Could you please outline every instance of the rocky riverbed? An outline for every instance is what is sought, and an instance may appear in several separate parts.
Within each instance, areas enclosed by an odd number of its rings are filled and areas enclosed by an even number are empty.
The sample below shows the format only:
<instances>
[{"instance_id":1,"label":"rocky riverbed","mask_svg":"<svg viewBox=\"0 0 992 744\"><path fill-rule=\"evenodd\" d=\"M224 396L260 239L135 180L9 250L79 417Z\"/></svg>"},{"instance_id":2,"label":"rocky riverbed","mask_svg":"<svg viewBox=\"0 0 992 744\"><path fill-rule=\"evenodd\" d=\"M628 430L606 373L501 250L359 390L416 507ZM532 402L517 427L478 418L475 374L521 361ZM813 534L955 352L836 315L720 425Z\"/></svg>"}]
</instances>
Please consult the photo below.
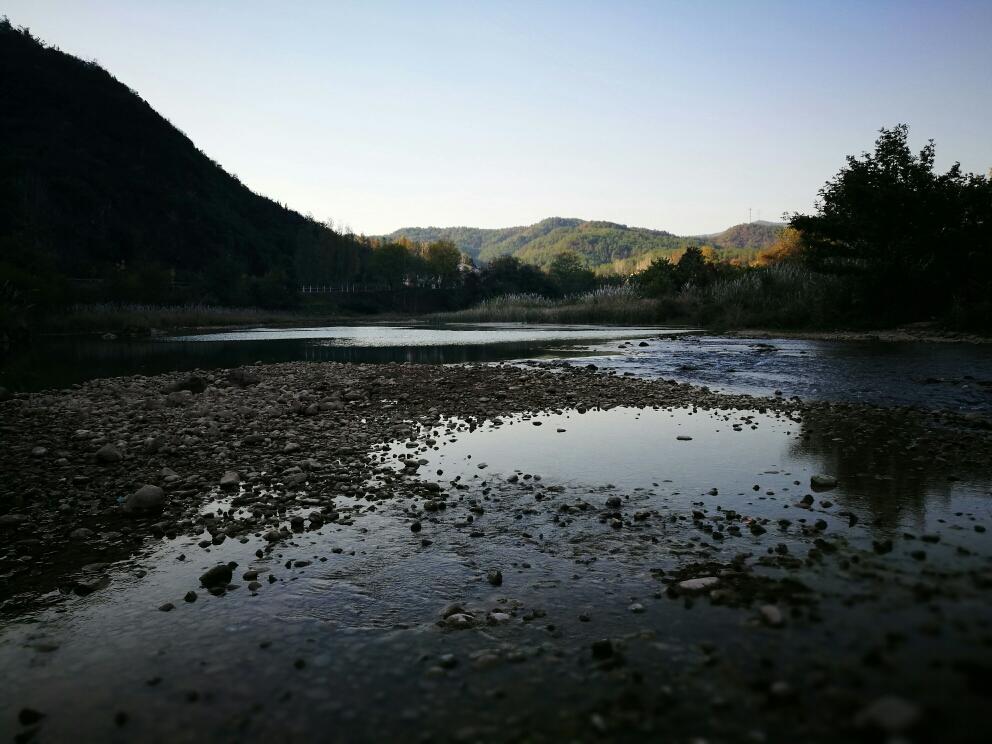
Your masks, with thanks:
<instances>
[{"instance_id":1,"label":"rocky riverbed","mask_svg":"<svg viewBox=\"0 0 992 744\"><path fill-rule=\"evenodd\" d=\"M57 741L73 736L104 740L453 740L670 739L676 741L986 740L992 731L981 710L992 676L990 501L992 436L985 418L948 413L714 394L704 388L569 367L289 364L97 381L56 393L20 395L0 404L0 667L0 731L23 740ZM656 481L579 482L550 463L583 425L605 450L626 447L624 440L595 428L605 415L670 417L652 435L697 451L695 471L663 463ZM479 433L496 430L556 441L546 471L493 462ZM824 473L766 451L730 470L719 467L731 451L770 436L817 451ZM479 441L471 459L457 447Z\"/></svg>"}]
</instances>

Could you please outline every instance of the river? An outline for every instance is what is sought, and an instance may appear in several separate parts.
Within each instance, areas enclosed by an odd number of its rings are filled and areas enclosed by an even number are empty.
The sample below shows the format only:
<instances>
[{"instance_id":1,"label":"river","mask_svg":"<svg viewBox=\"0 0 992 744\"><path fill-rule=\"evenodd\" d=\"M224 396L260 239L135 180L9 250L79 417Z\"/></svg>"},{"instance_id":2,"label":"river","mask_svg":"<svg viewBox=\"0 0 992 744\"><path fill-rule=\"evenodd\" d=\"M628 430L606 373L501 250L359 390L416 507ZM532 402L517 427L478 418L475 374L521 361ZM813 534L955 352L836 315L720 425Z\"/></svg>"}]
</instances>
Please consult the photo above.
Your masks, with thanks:
<instances>
[{"instance_id":1,"label":"river","mask_svg":"<svg viewBox=\"0 0 992 744\"><path fill-rule=\"evenodd\" d=\"M980 413L992 413L992 344L751 339L697 334L688 329L602 326L536 326L509 324L370 324L296 328L264 328L148 338L104 340L97 336L45 337L0 365L0 386L27 391L60 388L97 378L197 369L226 368L259 362L328 361L359 363L435 363L566 360L643 377L673 379L727 392L861 402L888 405L902 405Z\"/></svg>"}]
</instances>

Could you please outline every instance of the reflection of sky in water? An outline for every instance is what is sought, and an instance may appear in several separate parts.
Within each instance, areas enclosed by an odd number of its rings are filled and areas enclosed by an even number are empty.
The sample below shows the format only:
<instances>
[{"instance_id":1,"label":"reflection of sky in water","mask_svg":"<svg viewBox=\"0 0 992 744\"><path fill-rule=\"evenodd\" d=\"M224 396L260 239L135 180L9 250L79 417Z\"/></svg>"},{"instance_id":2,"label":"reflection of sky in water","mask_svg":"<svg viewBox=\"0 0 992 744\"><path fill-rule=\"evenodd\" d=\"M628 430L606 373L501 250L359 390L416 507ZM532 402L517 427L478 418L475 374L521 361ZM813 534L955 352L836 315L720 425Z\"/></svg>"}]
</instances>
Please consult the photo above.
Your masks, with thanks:
<instances>
[{"instance_id":1,"label":"reflection of sky in water","mask_svg":"<svg viewBox=\"0 0 992 744\"><path fill-rule=\"evenodd\" d=\"M952 529L960 545L987 544L986 534L973 532L974 522L992 526L991 472L956 471L951 464L932 463L924 470L899 446L889 449L877 438L881 432L872 427L850 432L843 445L831 438L808 434L807 427L787 418L747 411L719 412L617 408L580 414L570 411L448 433L442 426L432 428L437 447L416 454L429 462L419 470L425 478L445 482L457 476L468 482L521 474L541 475L544 483L563 483L578 489L595 489L611 483L622 493L645 489L633 505L640 508L670 505L685 509L694 501L776 519L794 512L796 518L819 518L794 506L810 489L810 475L823 472L841 478L839 488L814 496L837 503L828 515L847 508L862 520L858 532L876 537L898 529L921 531ZM400 442L391 453L406 458L413 452ZM962 481L948 480L952 473Z\"/></svg>"},{"instance_id":2,"label":"reflection of sky in water","mask_svg":"<svg viewBox=\"0 0 992 744\"><path fill-rule=\"evenodd\" d=\"M438 364L560 358L650 378L676 379L724 392L771 395L777 390L806 399L845 400L890 405L906 405L992 413L992 345L953 343L884 343L782 339L759 340L706 336L671 337L672 330L579 325L561 326L529 326L524 324L447 325L367 325L231 331L160 339L123 339L108 342L93 336L44 338L2 361L0 384L16 390L59 388L94 378L198 369L227 368L258 362L323 361L363 363L409 362Z\"/></svg>"},{"instance_id":3,"label":"reflection of sky in water","mask_svg":"<svg viewBox=\"0 0 992 744\"><path fill-rule=\"evenodd\" d=\"M181 336L167 340L206 342L231 341L272 341L292 339L305 340L322 340L328 345L376 347L385 346L434 346L490 344L520 342L545 342L614 339L653 335L660 331L656 328L564 325L560 326L530 326L523 324L487 324L439 327L395 326L344 326L280 329L254 329Z\"/></svg>"}]
</instances>

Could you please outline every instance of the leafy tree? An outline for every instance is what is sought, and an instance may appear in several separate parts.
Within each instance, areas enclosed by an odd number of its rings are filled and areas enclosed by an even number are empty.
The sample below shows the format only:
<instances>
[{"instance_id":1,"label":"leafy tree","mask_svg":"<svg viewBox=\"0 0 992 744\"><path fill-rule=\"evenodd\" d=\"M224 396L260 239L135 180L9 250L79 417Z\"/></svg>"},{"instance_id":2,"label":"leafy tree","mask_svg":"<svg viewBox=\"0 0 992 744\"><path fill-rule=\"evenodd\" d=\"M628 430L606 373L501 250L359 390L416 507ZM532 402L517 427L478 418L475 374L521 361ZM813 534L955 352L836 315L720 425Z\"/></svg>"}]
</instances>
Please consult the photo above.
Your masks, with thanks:
<instances>
[{"instance_id":1,"label":"leafy tree","mask_svg":"<svg viewBox=\"0 0 992 744\"><path fill-rule=\"evenodd\" d=\"M401 286L406 278L410 267L411 255L405 246L398 243L387 243L377 247L373 251L369 269L373 276L393 288Z\"/></svg>"},{"instance_id":2,"label":"leafy tree","mask_svg":"<svg viewBox=\"0 0 992 744\"><path fill-rule=\"evenodd\" d=\"M644 293L649 296L658 298L672 294L678 290L678 279L676 266L667 258L661 257L655 259L645 270L636 275L636 280Z\"/></svg>"},{"instance_id":3,"label":"leafy tree","mask_svg":"<svg viewBox=\"0 0 992 744\"><path fill-rule=\"evenodd\" d=\"M554 294L555 288L547 275L535 267L521 262L518 258L511 256L501 256L488 264L482 273L481 279L482 291L487 296L495 296L514 293L532 293L548 296Z\"/></svg>"},{"instance_id":4,"label":"leafy tree","mask_svg":"<svg viewBox=\"0 0 992 744\"><path fill-rule=\"evenodd\" d=\"M908 127L902 124L881 130L873 152L847 158L846 166L820 190L815 215L794 214L789 225L801 232L806 245L805 258L816 269L854 275L862 286L862 299L869 310L889 320L922 318L945 312L955 305L970 305L987 300L992 272L992 184L986 177L962 173L957 162L943 175L934 170L935 145L931 139L917 155L908 148Z\"/></svg>"},{"instance_id":5,"label":"leafy tree","mask_svg":"<svg viewBox=\"0 0 992 744\"><path fill-rule=\"evenodd\" d=\"M429 244L426 248L426 260L430 273L439 279L442 286L447 286L453 283L458 277L461 254L453 242L449 240L439 240Z\"/></svg>"},{"instance_id":6,"label":"leafy tree","mask_svg":"<svg viewBox=\"0 0 992 744\"><path fill-rule=\"evenodd\" d=\"M801 233L793 227L786 227L780 234L775 243L759 252L754 261L754 265L761 267L777 264L797 261L802 258L803 246Z\"/></svg>"},{"instance_id":7,"label":"leafy tree","mask_svg":"<svg viewBox=\"0 0 992 744\"><path fill-rule=\"evenodd\" d=\"M710 283L715 274L714 268L706 259L701 249L695 246L687 248L680 258L676 267L676 278L680 286L690 285L699 286L704 286Z\"/></svg>"},{"instance_id":8,"label":"leafy tree","mask_svg":"<svg viewBox=\"0 0 992 744\"><path fill-rule=\"evenodd\" d=\"M565 251L555 256L551 262L548 272L551 279L557 287L560 293L565 295L581 293L592 289L596 282L594 273L586 267L585 263L580 255L573 251Z\"/></svg>"}]
</instances>

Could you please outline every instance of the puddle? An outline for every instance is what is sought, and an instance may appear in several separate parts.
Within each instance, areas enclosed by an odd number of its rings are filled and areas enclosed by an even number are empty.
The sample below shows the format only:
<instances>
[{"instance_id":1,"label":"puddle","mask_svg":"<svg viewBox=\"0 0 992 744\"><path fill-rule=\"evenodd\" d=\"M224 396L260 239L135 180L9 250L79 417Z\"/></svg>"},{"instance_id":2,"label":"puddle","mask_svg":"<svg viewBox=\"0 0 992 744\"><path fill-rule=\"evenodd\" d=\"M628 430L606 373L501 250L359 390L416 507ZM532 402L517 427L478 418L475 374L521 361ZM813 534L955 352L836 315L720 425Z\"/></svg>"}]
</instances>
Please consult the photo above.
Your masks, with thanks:
<instances>
[{"instance_id":1,"label":"puddle","mask_svg":"<svg viewBox=\"0 0 992 744\"><path fill-rule=\"evenodd\" d=\"M881 540L906 530L922 533L948 532L956 544L979 550L988 543L974 527L992 524L992 480L988 467L951 462L905 444L921 433L906 431L894 436L883 425L848 428L839 436L821 434L815 421L756 411L707 411L685 408L670 410L616 408L580 413L574 410L550 415L524 416L480 423L452 420L422 430L414 449L411 440L394 443L381 454L398 471L411 456L423 462L418 471L423 479L483 486L509 479L541 489L556 487L596 494L599 505L613 492L622 494L637 508L689 508L698 504L712 510L734 510L766 518L816 521L811 511L845 523L856 517L862 535ZM838 478L838 487L822 492L811 488L811 476L824 473ZM801 505L802 498L814 498L811 505Z\"/></svg>"}]
</instances>

